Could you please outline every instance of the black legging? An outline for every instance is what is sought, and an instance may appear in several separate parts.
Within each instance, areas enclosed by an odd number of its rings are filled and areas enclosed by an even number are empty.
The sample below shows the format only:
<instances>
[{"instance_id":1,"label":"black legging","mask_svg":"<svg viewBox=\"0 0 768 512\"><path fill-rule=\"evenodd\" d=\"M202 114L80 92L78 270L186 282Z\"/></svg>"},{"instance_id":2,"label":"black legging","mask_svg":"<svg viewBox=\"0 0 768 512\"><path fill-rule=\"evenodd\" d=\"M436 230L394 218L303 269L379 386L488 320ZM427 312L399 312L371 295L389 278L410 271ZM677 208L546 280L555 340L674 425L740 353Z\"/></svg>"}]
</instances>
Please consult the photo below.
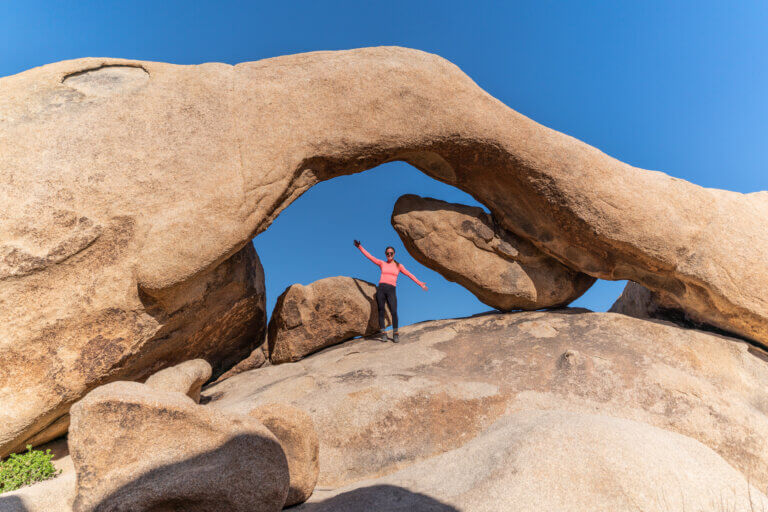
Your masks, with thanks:
<instances>
[{"instance_id":1,"label":"black legging","mask_svg":"<svg viewBox=\"0 0 768 512\"><path fill-rule=\"evenodd\" d=\"M379 326L382 331L385 328L386 316L385 302L388 303L392 318L392 324L394 332L398 330L397 300L396 295L396 287L386 283L379 283L376 293L376 298L378 309Z\"/></svg>"}]
</instances>

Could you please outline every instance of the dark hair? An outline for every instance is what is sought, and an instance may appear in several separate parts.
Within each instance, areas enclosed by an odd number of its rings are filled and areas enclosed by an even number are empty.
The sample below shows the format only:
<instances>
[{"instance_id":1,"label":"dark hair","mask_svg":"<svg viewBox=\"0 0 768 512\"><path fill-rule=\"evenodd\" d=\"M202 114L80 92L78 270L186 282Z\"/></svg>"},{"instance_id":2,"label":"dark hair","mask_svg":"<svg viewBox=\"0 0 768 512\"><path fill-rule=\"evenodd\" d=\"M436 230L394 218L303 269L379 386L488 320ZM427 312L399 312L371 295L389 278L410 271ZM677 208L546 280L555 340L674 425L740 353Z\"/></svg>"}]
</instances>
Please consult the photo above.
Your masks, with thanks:
<instances>
[{"instance_id":1,"label":"dark hair","mask_svg":"<svg viewBox=\"0 0 768 512\"><path fill-rule=\"evenodd\" d=\"M385 255L388 250L391 249L394 254L396 252L394 248L395 247L389 246L388 245L385 249ZM393 260L399 268L400 265L398 261L393 258Z\"/></svg>"}]
</instances>

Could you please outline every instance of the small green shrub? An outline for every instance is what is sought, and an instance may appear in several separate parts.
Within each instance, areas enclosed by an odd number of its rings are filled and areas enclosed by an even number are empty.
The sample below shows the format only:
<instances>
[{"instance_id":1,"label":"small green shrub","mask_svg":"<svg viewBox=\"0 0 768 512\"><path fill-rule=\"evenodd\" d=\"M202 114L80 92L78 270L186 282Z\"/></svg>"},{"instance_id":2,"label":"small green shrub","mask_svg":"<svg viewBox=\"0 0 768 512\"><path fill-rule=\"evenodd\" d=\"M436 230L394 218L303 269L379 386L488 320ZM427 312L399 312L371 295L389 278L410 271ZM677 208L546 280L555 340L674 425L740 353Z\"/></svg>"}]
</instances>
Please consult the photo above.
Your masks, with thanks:
<instances>
[{"instance_id":1,"label":"small green shrub","mask_svg":"<svg viewBox=\"0 0 768 512\"><path fill-rule=\"evenodd\" d=\"M4 461L0 461L0 494L37 482L49 479L56 476L61 472L56 470L51 461L53 456L49 449L44 452L40 450L33 450L31 445L27 445L27 452L20 454L12 454Z\"/></svg>"}]
</instances>

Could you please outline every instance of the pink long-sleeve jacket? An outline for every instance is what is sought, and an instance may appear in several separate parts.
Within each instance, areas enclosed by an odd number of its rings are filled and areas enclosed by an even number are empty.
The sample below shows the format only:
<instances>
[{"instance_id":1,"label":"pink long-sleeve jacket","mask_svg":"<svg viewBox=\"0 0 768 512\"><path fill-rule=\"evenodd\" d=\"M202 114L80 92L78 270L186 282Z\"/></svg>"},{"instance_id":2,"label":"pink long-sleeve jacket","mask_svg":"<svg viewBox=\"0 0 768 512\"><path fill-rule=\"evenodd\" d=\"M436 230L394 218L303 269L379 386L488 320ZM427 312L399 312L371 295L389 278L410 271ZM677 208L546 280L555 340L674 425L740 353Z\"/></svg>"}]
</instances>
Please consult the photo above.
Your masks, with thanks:
<instances>
[{"instance_id":1,"label":"pink long-sleeve jacket","mask_svg":"<svg viewBox=\"0 0 768 512\"><path fill-rule=\"evenodd\" d=\"M420 281L401 264L396 264L394 261L390 263L373 257L361 244L357 247L367 258L381 268L381 276L379 282L396 286L397 278L400 272L404 274L414 281L418 286L423 287L424 283Z\"/></svg>"}]
</instances>

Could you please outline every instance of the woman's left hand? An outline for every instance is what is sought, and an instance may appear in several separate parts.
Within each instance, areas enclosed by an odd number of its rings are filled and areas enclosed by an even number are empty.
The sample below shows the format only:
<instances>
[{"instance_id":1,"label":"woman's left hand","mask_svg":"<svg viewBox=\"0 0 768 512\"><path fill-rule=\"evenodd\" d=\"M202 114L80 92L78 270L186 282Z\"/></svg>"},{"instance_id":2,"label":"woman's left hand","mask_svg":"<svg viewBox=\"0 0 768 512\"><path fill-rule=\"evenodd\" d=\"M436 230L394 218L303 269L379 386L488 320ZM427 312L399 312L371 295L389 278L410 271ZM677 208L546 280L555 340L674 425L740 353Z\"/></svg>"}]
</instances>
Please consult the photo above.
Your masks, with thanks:
<instances>
[{"instance_id":1,"label":"woman's left hand","mask_svg":"<svg viewBox=\"0 0 768 512\"><path fill-rule=\"evenodd\" d=\"M425 291L429 290L428 289L427 285L425 283L421 285L421 288Z\"/></svg>"}]
</instances>

